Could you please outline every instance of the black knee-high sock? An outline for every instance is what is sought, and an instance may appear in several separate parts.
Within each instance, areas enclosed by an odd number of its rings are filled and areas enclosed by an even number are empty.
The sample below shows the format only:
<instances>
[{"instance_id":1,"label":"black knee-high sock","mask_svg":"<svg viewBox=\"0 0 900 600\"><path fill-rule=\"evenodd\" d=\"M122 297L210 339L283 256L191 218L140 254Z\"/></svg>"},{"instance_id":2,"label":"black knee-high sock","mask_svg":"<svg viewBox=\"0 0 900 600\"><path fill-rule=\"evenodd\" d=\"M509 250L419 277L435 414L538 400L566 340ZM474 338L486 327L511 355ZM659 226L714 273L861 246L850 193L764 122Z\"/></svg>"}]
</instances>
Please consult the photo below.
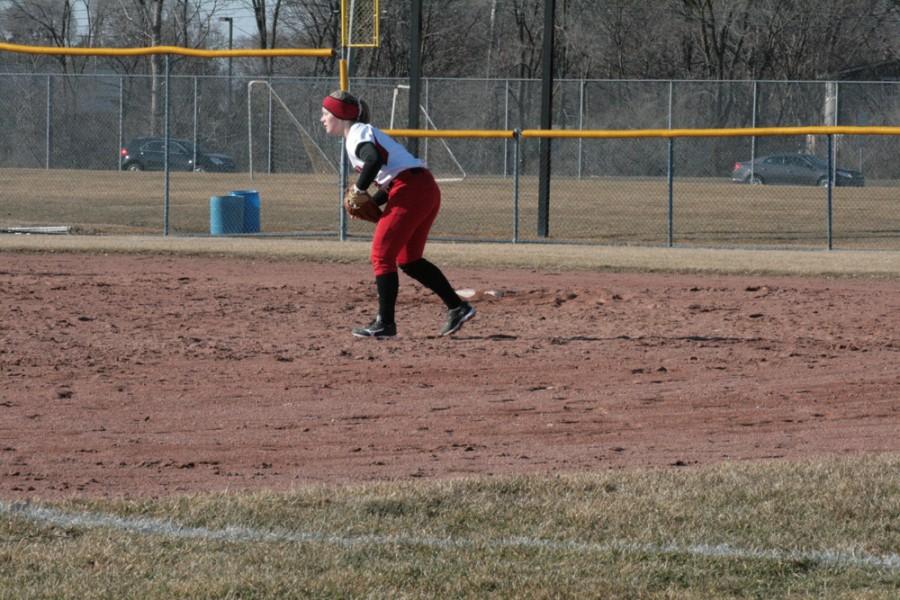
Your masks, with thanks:
<instances>
[{"instance_id":1,"label":"black knee-high sock","mask_svg":"<svg viewBox=\"0 0 900 600\"><path fill-rule=\"evenodd\" d=\"M383 323L392 324L395 319L395 307L399 286L399 278L397 272L393 272L376 276L376 286L378 294L379 314Z\"/></svg>"},{"instance_id":2,"label":"black knee-high sock","mask_svg":"<svg viewBox=\"0 0 900 600\"><path fill-rule=\"evenodd\" d=\"M422 257L421 259L399 266L405 273L438 295L449 309L453 309L459 307L462 302L445 276L439 268Z\"/></svg>"}]
</instances>

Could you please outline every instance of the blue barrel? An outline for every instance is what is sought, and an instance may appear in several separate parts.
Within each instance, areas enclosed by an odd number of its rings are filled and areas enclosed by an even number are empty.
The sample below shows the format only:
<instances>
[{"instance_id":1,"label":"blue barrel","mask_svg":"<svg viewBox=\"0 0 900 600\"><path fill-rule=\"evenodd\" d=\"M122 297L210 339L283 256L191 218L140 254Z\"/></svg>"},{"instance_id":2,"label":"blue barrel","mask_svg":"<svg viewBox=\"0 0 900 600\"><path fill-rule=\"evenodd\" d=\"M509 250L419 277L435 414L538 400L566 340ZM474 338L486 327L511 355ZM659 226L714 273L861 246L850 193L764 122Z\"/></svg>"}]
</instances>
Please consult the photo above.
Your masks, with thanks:
<instances>
[{"instance_id":1,"label":"blue barrel","mask_svg":"<svg viewBox=\"0 0 900 600\"><path fill-rule=\"evenodd\" d=\"M241 196L244 200L243 233L256 233L260 232L260 205L261 205L259 193L255 190L239 190L230 192L233 195Z\"/></svg>"},{"instance_id":2,"label":"blue barrel","mask_svg":"<svg viewBox=\"0 0 900 600\"><path fill-rule=\"evenodd\" d=\"M212 196L210 199L210 235L216 235L237 234L243 232L244 218L244 197L232 194L223 196Z\"/></svg>"}]
</instances>

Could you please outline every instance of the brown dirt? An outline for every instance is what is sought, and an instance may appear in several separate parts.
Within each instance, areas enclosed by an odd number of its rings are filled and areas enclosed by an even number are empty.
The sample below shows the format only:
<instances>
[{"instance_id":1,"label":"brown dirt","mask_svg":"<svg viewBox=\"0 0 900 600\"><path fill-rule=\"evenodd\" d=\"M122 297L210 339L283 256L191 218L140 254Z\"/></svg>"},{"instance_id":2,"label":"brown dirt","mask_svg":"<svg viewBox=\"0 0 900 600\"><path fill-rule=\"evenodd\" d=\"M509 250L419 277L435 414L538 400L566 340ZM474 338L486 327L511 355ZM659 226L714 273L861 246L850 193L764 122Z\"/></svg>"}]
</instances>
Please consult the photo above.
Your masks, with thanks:
<instances>
[{"instance_id":1,"label":"brown dirt","mask_svg":"<svg viewBox=\"0 0 900 600\"><path fill-rule=\"evenodd\" d=\"M369 319L375 298L367 266L214 258L0 253L0 498L139 497L221 490L283 490L316 482L334 483L515 473L549 473L647 466L664 467L764 459L796 460L819 455L897 452L900 440L900 281L741 276L578 273L448 268L455 286L502 292L475 300L479 315L453 338L436 338L444 313L438 301L402 275L398 310L400 337L382 341L354 339L348 329Z\"/></svg>"}]
</instances>

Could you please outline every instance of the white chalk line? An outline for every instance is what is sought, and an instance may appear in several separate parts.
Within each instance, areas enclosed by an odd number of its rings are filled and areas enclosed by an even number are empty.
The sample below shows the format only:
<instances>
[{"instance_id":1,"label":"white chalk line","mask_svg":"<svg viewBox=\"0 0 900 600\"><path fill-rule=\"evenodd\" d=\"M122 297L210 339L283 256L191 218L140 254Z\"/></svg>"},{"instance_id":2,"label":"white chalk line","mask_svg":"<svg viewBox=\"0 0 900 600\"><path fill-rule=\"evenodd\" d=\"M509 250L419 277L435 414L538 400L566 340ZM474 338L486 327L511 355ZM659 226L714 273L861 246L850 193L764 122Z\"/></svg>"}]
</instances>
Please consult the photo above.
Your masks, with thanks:
<instances>
[{"instance_id":1,"label":"white chalk line","mask_svg":"<svg viewBox=\"0 0 900 600\"><path fill-rule=\"evenodd\" d=\"M239 526L231 526L219 529L183 526L172 521L148 518L130 518L98 513L69 513L28 503L7 503L0 501L0 513L36 523L62 527L88 529L102 528L146 535L155 535L173 538L233 542L320 543L346 547L372 545L378 546L391 545L421 546L440 549L485 547L491 549L514 548L569 551L580 553L606 553L615 552L657 555L676 554L712 558L755 559L782 562L807 562L838 567L867 567L896 571L900 570L900 554L874 555L862 552L829 550L817 551L789 551L770 549L751 549L735 547L727 544L655 544L614 541L599 543L520 537L479 540L468 539L380 535L344 535L284 530L263 530Z\"/></svg>"}]
</instances>

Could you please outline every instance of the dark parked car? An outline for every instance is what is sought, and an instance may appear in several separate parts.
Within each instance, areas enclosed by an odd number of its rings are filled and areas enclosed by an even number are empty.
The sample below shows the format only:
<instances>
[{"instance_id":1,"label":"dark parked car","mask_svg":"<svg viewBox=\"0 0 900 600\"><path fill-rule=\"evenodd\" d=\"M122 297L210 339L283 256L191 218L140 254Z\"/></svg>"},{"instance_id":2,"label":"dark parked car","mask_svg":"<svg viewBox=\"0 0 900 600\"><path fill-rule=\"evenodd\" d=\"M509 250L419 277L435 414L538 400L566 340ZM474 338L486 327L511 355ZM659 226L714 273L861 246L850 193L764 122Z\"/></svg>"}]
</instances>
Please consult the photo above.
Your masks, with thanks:
<instances>
[{"instance_id":1,"label":"dark parked car","mask_svg":"<svg viewBox=\"0 0 900 600\"><path fill-rule=\"evenodd\" d=\"M756 184L781 184L826 186L828 179L828 165L826 161L813 155L800 153L793 154L777 154L760 157L752 161L736 162L732 172L732 180L736 182ZM837 167L835 174L834 185L864 187L864 178L861 172Z\"/></svg>"},{"instance_id":2,"label":"dark parked car","mask_svg":"<svg viewBox=\"0 0 900 600\"><path fill-rule=\"evenodd\" d=\"M196 163L194 146L191 141L179 139L169 139L169 170L186 171L235 172L235 163L231 157L223 154L209 152L199 146L196 149ZM121 169L130 171L159 170L164 169L164 161L165 139L158 137L140 137L130 141L121 150Z\"/></svg>"}]
</instances>

